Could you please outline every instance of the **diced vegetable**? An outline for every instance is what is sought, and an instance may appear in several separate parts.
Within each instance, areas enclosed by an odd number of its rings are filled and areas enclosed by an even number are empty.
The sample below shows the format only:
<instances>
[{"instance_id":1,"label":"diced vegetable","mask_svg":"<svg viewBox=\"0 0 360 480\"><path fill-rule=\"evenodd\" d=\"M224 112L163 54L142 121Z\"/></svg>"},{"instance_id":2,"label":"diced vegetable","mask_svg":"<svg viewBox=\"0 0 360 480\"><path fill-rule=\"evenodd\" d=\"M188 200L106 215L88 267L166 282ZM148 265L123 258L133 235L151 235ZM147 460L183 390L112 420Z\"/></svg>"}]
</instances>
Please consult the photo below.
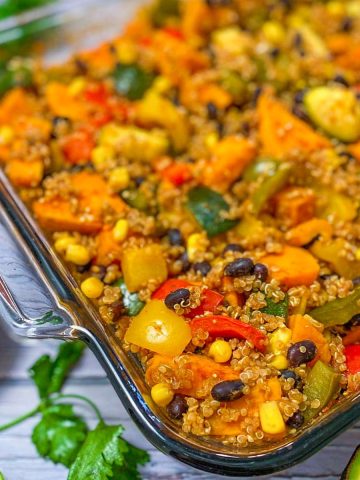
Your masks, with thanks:
<instances>
[{"instance_id":1,"label":"diced vegetable","mask_svg":"<svg viewBox=\"0 0 360 480\"><path fill-rule=\"evenodd\" d=\"M30 162L25 160L12 159L7 165L6 168L6 172L10 180L15 186L20 187L34 187L38 186L43 178L44 172L44 163L40 160L34 160Z\"/></svg>"},{"instance_id":2,"label":"diced vegetable","mask_svg":"<svg viewBox=\"0 0 360 480\"><path fill-rule=\"evenodd\" d=\"M359 139L360 135L360 106L354 93L349 89L338 86L322 86L310 89L305 95L304 100L304 104L308 114L314 123L328 134L344 142L353 142Z\"/></svg>"},{"instance_id":3,"label":"diced vegetable","mask_svg":"<svg viewBox=\"0 0 360 480\"><path fill-rule=\"evenodd\" d=\"M86 131L77 131L72 134L66 137L63 141L62 146L62 150L65 157L67 161L71 164L83 164L89 162L91 158L91 154L94 147L94 141L91 134Z\"/></svg>"},{"instance_id":4,"label":"diced vegetable","mask_svg":"<svg viewBox=\"0 0 360 480\"><path fill-rule=\"evenodd\" d=\"M66 117L72 120L85 120L87 116L87 110L84 103L80 101L77 97L72 96L69 92L67 85L57 82L51 82L46 85L45 94L46 100L49 107L54 116Z\"/></svg>"},{"instance_id":5,"label":"diced vegetable","mask_svg":"<svg viewBox=\"0 0 360 480\"><path fill-rule=\"evenodd\" d=\"M314 257L304 249L295 247L285 246L280 254L269 254L262 258L261 261L270 268L270 276L278 280L282 284L291 287L301 285L310 285L318 277L320 269L319 265Z\"/></svg>"},{"instance_id":6,"label":"diced vegetable","mask_svg":"<svg viewBox=\"0 0 360 480\"><path fill-rule=\"evenodd\" d=\"M188 387L183 387L175 391L187 396L192 396L196 398L201 398L206 395L204 387L210 376L215 375L219 381L232 380L238 378L238 376L231 367L217 363L213 360L203 355L187 354L181 357L183 370L188 370L192 372L191 382ZM175 376L177 372L176 361L173 357L174 353L172 352L169 357L160 355L156 355L147 363L146 379L147 383L151 386L156 383L159 373L158 368L163 365L174 371Z\"/></svg>"},{"instance_id":7,"label":"diced vegetable","mask_svg":"<svg viewBox=\"0 0 360 480\"><path fill-rule=\"evenodd\" d=\"M360 260L349 260L344 254L346 242L344 238L337 238L337 239L325 241L321 240L314 243L310 248L311 253L318 258L327 262L332 266L336 273L347 278L352 279L360 275Z\"/></svg>"},{"instance_id":8,"label":"diced vegetable","mask_svg":"<svg viewBox=\"0 0 360 480\"><path fill-rule=\"evenodd\" d=\"M347 369L350 374L356 374L360 372L360 344L357 344L353 345L347 345L345 348L344 352L346 359Z\"/></svg>"},{"instance_id":9,"label":"diced vegetable","mask_svg":"<svg viewBox=\"0 0 360 480\"><path fill-rule=\"evenodd\" d=\"M121 197L129 206L142 212L147 212L149 208L149 203L147 198L144 192L138 188L133 188L129 189L121 191Z\"/></svg>"},{"instance_id":10,"label":"diced vegetable","mask_svg":"<svg viewBox=\"0 0 360 480\"><path fill-rule=\"evenodd\" d=\"M186 288L191 285L187 280L177 279L170 279L165 282L153 293L152 297L153 299L164 300L168 294L172 292L181 288Z\"/></svg>"},{"instance_id":11,"label":"diced vegetable","mask_svg":"<svg viewBox=\"0 0 360 480\"><path fill-rule=\"evenodd\" d=\"M269 351L276 355L282 354L286 352L291 341L292 332L289 328L285 327L280 327L270 334L269 341Z\"/></svg>"},{"instance_id":12,"label":"diced vegetable","mask_svg":"<svg viewBox=\"0 0 360 480\"><path fill-rule=\"evenodd\" d=\"M279 316L285 318L287 318L288 314L289 300L287 293L282 301L276 302L271 298L266 298L266 303L267 303L266 307L262 308L261 310L262 312L270 315Z\"/></svg>"},{"instance_id":13,"label":"diced vegetable","mask_svg":"<svg viewBox=\"0 0 360 480\"><path fill-rule=\"evenodd\" d=\"M12 88L17 87L28 87L32 85L33 79L33 75L31 70L24 62L15 67L10 68L10 65L0 65L0 97L5 93Z\"/></svg>"},{"instance_id":14,"label":"diced vegetable","mask_svg":"<svg viewBox=\"0 0 360 480\"><path fill-rule=\"evenodd\" d=\"M180 11L179 0L157 0L154 8L152 12L152 21L156 27L161 27L172 17L179 17Z\"/></svg>"},{"instance_id":15,"label":"diced vegetable","mask_svg":"<svg viewBox=\"0 0 360 480\"><path fill-rule=\"evenodd\" d=\"M260 176L271 177L275 174L279 167L280 163L279 161L271 158L261 157L253 162L248 166L244 172L243 177L244 180L249 182L256 181Z\"/></svg>"},{"instance_id":16,"label":"diced vegetable","mask_svg":"<svg viewBox=\"0 0 360 480\"><path fill-rule=\"evenodd\" d=\"M122 295L122 302L125 308L126 314L127 315L132 317L138 315L143 308L144 308L145 304L144 302L140 300L138 293L130 293L127 288L123 278L116 281L113 285L119 287L121 291Z\"/></svg>"},{"instance_id":17,"label":"diced vegetable","mask_svg":"<svg viewBox=\"0 0 360 480\"><path fill-rule=\"evenodd\" d=\"M323 334L313 325L309 316L297 315L291 315L288 321L288 325L292 332L292 336L291 339L293 343L299 342L303 340L310 340L316 345L317 349L317 358L328 364L331 359L331 355L328 342Z\"/></svg>"},{"instance_id":18,"label":"diced vegetable","mask_svg":"<svg viewBox=\"0 0 360 480\"><path fill-rule=\"evenodd\" d=\"M291 114L284 105L266 93L260 96L257 106L260 124L259 127L260 138L264 155L274 156L281 159L285 158L289 154L299 151L304 154L329 147L329 141L313 130L308 124Z\"/></svg>"},{"instance_id":19,"label":"diced vegetable","mask_svg":"<svg viewBox=\"0 0 360 480\"><path fill-rule=\"evenodd\" d=\"M118 93L123 95L132 101L141 99L145 93L151 86L155 78L153 74L144 70L136 64L119 64L113 73L114 83L115 81L115 87Z\"/></svg>"},{"instance_id":20,"label":"diced vegetable","mask_svg":"<svg viewBox=\"0 0 360 480\"><path fill-rule=\"evenodd\" d=\"M175 186L180 186L189 181L192 177L192 173L191 166L186 163L173 163L168 166L165 170L161 171L161 177L166 180L170 182Z\"/></svg>"},{"instance_id":21,"label":"diced vegetable","mask_svg":"<svg viewBox=\"0 0 360 480\"><path fill-rule=\"evenodd\" d=\"M122 267L125 283L130 293L135 292L147 286L150 281L155 281L159 284L165 281L167 277L167 265L160 246L155 244L151 244L141 248L139 247L129 248L124 251L122 257Z\"/></svg>"},{"instance_id":22,"label":"diced vegetable","mask_svg":"<svg viewBox=\"0 0 360 480\"><path fill-rule=\"evenodd\" d=\"M316 198L312 189L303 187L289 187L279 192L274 198L275 206L275 213L276 217L281 219L284 223L290 226L293 226L310 219L315 216L315 204Z\"/></svg>"},{"instance_id":23,"label":"diced vegetable","mask_svg":"<svg viewBox=\"0 0 360 480\"><path fill-rule=\"evenodd\" d=\"M261 331L242 321L219 315L214 315L210 316L195 318L189 323L193 334L200 329L208 332L211 337L219 337L232 338L245 339L252 343L259 351L264 351L265 347L266 335Z\"/></svg>"},{"instance_id":24,"label":"diced vegetable","mask_svg":"<svg viewBox=\"0 0 360 480\"><path fill-rule=\"evenodd\" d=\"M153 300L148 303L136 317L134 317L125 335L125 341L150 350L163 355L176 356L181 354L191 339L191 332L190 328L183 318L170 310L160 300Z\"/></svg>"},{"instance_id":25,"label":"diced vegetable","mask_svg":"<svg viewBox=\"0 0 360 480\"><path fill-rule=\"evenodd\" d=\"M229 211L229 206L220 194L206 187L195 187L188 193L188 207L198 222L204 229L210 237L212 237L225 232L231 229L238 223L237 220L232 220L224 218L224 214Z\"/></svg>"},{"instance_id":26,"label":"diced vegetable","mask_svg":"<svg viewBox=\"0 0 360 480\"><path fill-rule=\"evenodd\" d=\"M354 315L360 313L360 288L356 288L349 296L330 301L320 307L313 309L310 313L312 317L323 324L327 327L346 324Z\"/></svg>"},{"instance_id":27,"label":"diced vegetable","mask_svg":"<svg viewBox=\"0 0 360 480\"><path fill-rule=\"evenodd\" d=\"M317 188L316 189L319 194L323 204L319 206L318 211L318 215L322 218L330 220L349 221L353 220L357 215L357 203L353 201L355 200L350 198L344 194L336 192L332 189L328 188Z\"/></svg>"},{"instance_id":28,"label":"diced vegetable","mask_svg":"<svg viewBox=\"0 0 360 480\"><path fill-rule=\"evenodd\" d=\"M313 367L308 375L304 388L304 393L307 398L307 400L310 404L304 412L304 416L306 420L310 420L323 410L336 395L338 394L340 386L340 379L341 375L335 372L333 368L318 360ZM316 408L311 408L311 402L316 400L320 402Z\"/></svg>"},{"instance_id":29,"label":"diced vegetable","mask_svg":"<svg viewBox=\"0 0 360 480\"><path fill-rule=\"evenodd\" d=\"M318 237L322 237L322 240L326 240L330 239L332 235L333 229L330 223L326 220L317 218L313 218L294 227L287 232L285 236L286 241L291 245L300 247L308 244ZM311 251L317 256L314 250Z\"/></svg>"},{"instance_id":30,"label":"diced vegetable","mask_svg":"<svg viewBox=\"0 0 360 480\"><path fill-rule=\"evenodd\" d=\"M251 207L252 212L256 215L260 213L261 211L266 205L269 199L272 197L285 186L289 178L291 172L291 168L290 164L285 163L281 163L275 172L269 176L265 177L261 184L260 184L258 188L253 194L250 199Z\"/></svg>"},{"instance_id":31,"label":"diced vegetable","mask_svg":"<svg viewBox=\"0 0 360 480\"><path fill-rule=\"evenodd\" d=\"M286 428L285 423L282 416L277 401L268 401L261 404L259 408L260 420L262 429L265 433L274 435L279 434L285 432Z\"/></svg>"},{"instance_id":32,"label":"diced vegetable","mask_svg":"<svg viewBox=\"0 0 360 480\"><path fill-rule=\"evenodd\" d=\"M360 477L360 446L358 446L351 458L346 468L341 477L341 480L358 480Z\"/></svg>"},{"instance_id":33,"label":"diced vegetable","mask_svg":"<svg viewBox=\"0 0 360 480\"><path fill-rule=\"evenodd\" d=\"M212 151L212 157L207 163L204 170L204 176L203 180L205 185L224 191L239 178L246 167L255 157L256 151L254 144L243 138L235 136L230 136L216 144Z\"/></svg>"}]
</instances>

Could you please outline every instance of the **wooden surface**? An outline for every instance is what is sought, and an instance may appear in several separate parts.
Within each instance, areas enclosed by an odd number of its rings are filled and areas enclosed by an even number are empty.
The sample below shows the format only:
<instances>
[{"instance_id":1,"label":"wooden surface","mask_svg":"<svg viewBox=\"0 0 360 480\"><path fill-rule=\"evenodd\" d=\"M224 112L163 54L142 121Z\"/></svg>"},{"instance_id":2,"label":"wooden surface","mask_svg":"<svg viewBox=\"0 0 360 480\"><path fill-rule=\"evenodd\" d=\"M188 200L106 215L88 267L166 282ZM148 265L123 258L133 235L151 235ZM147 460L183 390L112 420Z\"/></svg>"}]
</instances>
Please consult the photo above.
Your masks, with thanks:
<instances>
[{"instance_id":1,"label":"wooden surface","mask_svg":"<svg viewBox=\"0 0 360 480\"><path fill-rule=\"evenodd\" d=\"M155 450L138 431L132 423L91 352L87 352L80 366L73 371L71 378L67 383L65 391L88 396L97 403L108 422L121 422L126 428L126 438L138 446L148 449L151 455L151 462L143 470L143 480L213 480L223 478L196 471L167 457ZM55 350L52 342L31 340L21 344L7 337L0 325L0 423L4 423L29 410L37 404L36 391L27 377L26 370L39 355ZM56 466L39 458L30 440L31 431L35 422L31 420L23 424L0 434L0 470L4 473L6 480L66 480L66 470L60 466ZM298 480L315 478L321 480L333 480L338 479L354 448L360 441L360 424L358 426L340 436L329 446L304 463L281 473L268 477L275 480L284 479ZM93 413L86 409L80 410L93 426L95 422Z\"/></svg>"}]
</instances>

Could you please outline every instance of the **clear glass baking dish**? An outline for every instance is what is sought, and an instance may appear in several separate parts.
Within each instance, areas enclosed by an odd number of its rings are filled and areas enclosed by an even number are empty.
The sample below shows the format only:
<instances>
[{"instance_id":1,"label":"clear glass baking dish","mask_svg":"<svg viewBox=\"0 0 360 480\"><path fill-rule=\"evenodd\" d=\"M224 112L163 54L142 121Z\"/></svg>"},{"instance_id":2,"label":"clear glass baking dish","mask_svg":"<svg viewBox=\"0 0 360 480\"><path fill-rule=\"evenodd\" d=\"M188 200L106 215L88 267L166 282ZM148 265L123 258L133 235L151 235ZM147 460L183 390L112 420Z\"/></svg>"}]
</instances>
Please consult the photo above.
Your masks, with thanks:
<instances>
[{"instance_id":1,"label":"clear glass baking dish","mask_svg":"<svg viewBox=\"0 0 360 480\"><path fill-rule=\"evenodd\" d=\"M144 435L160 450L193 467L214 473L231 476L263 475L288 468L312 455L360 418L360 393L342 400L331 411L316 419L313 424L298 432L296 436L271 445L249 447L242 449L224 445L213 439L185 435L151 402L140 365L134 357L125 352L109 326L102 323L95 309L83 295L66 267L53 251L45 236L38 227L1 170L0 172L0 316L6 320L10 330L24 337L35 338L80 339L88 344L104 368L113 386L130 415ZM69 52L92 46L117 34L123 25L142 1L136 0L109 0L100 3L93 0L63 1L37 12L31 12L33 24L32 35L45 30L45 53L49 61L57 61L67 56ZM51 29L43 28L45 16ZM8 34L16 27L9 25ZM0 23L0 40L3 31ZM16 37L14 32L8 38Z\"/></svg>"}]
</instances>

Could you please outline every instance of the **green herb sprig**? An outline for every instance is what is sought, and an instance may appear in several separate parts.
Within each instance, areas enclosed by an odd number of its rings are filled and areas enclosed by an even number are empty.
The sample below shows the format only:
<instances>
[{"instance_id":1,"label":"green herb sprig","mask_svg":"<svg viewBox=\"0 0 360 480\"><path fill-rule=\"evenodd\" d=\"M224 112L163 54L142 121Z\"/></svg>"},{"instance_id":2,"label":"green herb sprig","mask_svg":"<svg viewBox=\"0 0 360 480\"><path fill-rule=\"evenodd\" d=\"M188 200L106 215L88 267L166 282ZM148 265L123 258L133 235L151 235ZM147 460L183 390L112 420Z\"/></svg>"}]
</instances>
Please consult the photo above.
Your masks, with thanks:
<instances>
[{"instance_id":1,"label":"green herb sprig","mask_svg":"<svg viewBox=\"0 0 360 480\"><path fill-rule=\"evenodd\" d=\"M0 433L33 417L40 416L40 420L34 428L31 439L41 457L48 459L55 463L60 463L69 468L68 480L137 480L142 479L137 467L150 461L148 453L135 447L122 438L124 428L120 425L107 425L96 405L89 399L81 395L61 393L62 388L72 367L78 362L84 352L84 344L77 342L61 343L55 358L45 355L41 356L28 371L37 388L40 400L39 405L23 415L8 423L0 426ZM81 400L92 408L98 420L98 424L94 430L90 430L83 418L75 413L74 406L69 400Z\"/></svg>"}]
</instances>

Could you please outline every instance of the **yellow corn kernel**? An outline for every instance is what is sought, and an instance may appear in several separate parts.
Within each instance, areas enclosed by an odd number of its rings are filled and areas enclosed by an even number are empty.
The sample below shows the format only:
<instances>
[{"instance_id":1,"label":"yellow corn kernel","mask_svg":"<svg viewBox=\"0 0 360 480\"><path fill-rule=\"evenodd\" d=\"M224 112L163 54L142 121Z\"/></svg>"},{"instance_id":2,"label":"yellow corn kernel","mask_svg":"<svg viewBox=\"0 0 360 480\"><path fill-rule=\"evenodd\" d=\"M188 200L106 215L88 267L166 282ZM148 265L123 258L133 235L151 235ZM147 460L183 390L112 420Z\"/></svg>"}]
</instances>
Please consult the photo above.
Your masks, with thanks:
<instances>
[{"instance_id":1,"label":"yellow corn kernel","mask_svg":"<svg viewBox=\"0 0 360 480\"><path fill-rule=\"evenodd\" d=\"M270 351L275 354L280 354L284 352L288 347L291 340L292 335L292 331L287 327L283 327L276 330L270 335L269 348Z\"/></svg>"},{"instance_id":2,"label":"yellow corn kernel","mask_svg":"<svg viewBox=\"0 0 360 480\"><path fill-rule=\"evenodd\" d=\"M356 259L359 260L360 260L360 248L356 250L355 255Z\"/></svg>"},{"instance_id":3,"label":"yellow corn kernel","mask_svg":"<svg viewBox=\"0 0 360 480\"><path fill-rule=\"evenodd\" d=\"M124 167L118 167L111 171L109 178L109 184L113 190L118 191L120 191L128 187L128 186L130 182L130 176L128 170Z\"/></svg>"},{"instance_id":4,"label":"yellow corn kernel","mask_svg":"<svg viewBox=\"0 0 360 480\"><path fill-rule=\"evenodd\" d=\"M168 78L160 75L161 76L156 77L156 78L151 88L152 90L157 92L158 93L163 93L167 91L172 87L171 83Z\"/></svg>"},{"instance_id":5,"label":"yellow corn kernel","mask_svg":"<svg viewBox=\"0 0 360 480\"><path fill-rule=\"evenodd\" d=\"M76 77L70 84L68 87L68 92L70 95L75 97L76 96L80 94L84 90L86 86L86 82L85 78L81 77Z\"/></svg>"},{"instance_id":6,"label":"yellow corn kernel","mask_svg":"<svg viewBox=\"0 0 360 480\"><path fill-rule=\"evenodd\" d=\"M110 147L106 145L96 146L92 151L91 156L92 162L97 170L101 170L106 167L106 163L113 157L114 153L113 149Z\"/></svg>"},{"instance_id":7,"label":"yellow corn kernel","mask_svg":"<svg viewBox=\"0 0 360 480\"><path fill-rule=\"evenodd\" d=\"M343 15L345 12L345 7L341 1L331 1L326 4L326 8L328 12L330 15L339 16Z\"/></svg>"},{"instance_id":8,"label":"yellow corn kernel","mask_svg":"<svg viewBox=\"0 0 360 480\"><path fill-rule=\"evenodd\" d=\"M125 219L121 219L119 220L118 220L113 229L113 236L116 241L120 243L122 243L127 237L129 228L128 221Z\"/></svg>"},{"instance_id":9,"label":"yellow corn kernel","mask_svg":"<svg viewBox=\"0 0 360 480\"><path fill-rule=\"evenodd\" d=\"M158 405L162 407L164 407L168 405L173 399L174 395L174 393L168 384L164 383L161 383L154 385L151 390L151 396L154 402Z\"/></svg>"},{"instance_id":10,"label":"yellow corn kernel","mask_svg":"<svg viewBox=\"0 0 360 480\"><path fill-rule=\"evenodd\" d=\"M194 233L189 236L187 240L187 251L188 257L190 262L195 262L197 259L197 254L205 251L207 247L207 238L205 234L203 233Z\"/></svg>"},{"instance_id":11,"label":"yellow corn kernel","mask_svg":"<svg viewBox=\"0 0 360 480\"><path fill-rule=\"evenodd\" d=\"M65 253L69 245L73 245L77 243L77 240L73 237L69 236L65 236L60 238L55 241L54 246L55 250L59 253Z\"/></svg>"},{"instance_id":12,"label":"yellow corn kernel","mask_svg":"<svg viewBox=\"0 0 360 480\"><path fill-rule=\"evenodd\" d=\"M223 340L217 340L211 344L209 351L209 356L213 358L217 363L224 363L230 360L230 359L232 355L232 350L228 342L227 342Z\"/></svg>"},{"instance_id":13,"label":"yellow corn kernel","mask_svg":"<svg viewBox=\"0 0 360 480\"><path fill-rule=\"evenodd\" d=\"M270 43L276 45L280 45L285 39L286 34L285 33L284 29L280 23L276 21L269 21L264 23L262 27L262 31L266 40Z\"/></svg>"},{"instance_id":14,"label":"yellow corn kernel","mask_svg":"<svg viewBox=\"0 0 360 480\"><path fill-rule=\"evenodd\" d=\"M89 263L90 259L90 253L88 248L82 245L76 245L72 244L67 247L65 257L66 260L76 265L83 266Z\"/></svg>"},{"instance_id":15,"label":"yellow corn kernel","mask_svg":"<svg viewBox=\"0 0 360 480\"><path fill-rule=\"evenodd\" d=\"M124 41L122 41L116 45L116 52L119 62L123 64L131 64L136 62L138 54L136 46L131 42L123 40Z\"/></svg>"},{"instance_id":16,"label":"yellow corn kernel","mask_svg":"<svg viewBox=\"0 0 360 480\"><path fill-rule=\"evenodd\" d=\"M219 135L215 132L214 132L207 135L205 140L205 144L207 147L207 148L211 149L218 143L219 139Z\"/></svg>"},{"instance_id":17,"label":"yellow corn kernel","mask_svg":"<svg viewBox=\"0 0 360 480\"><path fill-rule=\"evenodd\" d=\"M259 408L260 419L262 430L266 433L275 435L284 432L286 428L285 423L282 416L278 405L276 401L268 401L261 404Z\"/></svg>"},{"instance_id":18,"label":"yellow corn kernel","mask_svg":"<svg viewBox=\"0 0 360 480\"><path fill-rule=\"evenodd\" d=\"M270 365L279 370L283 370L288 368L288 361L285 355L281 354L277 354L279 355L275 355L274 359L270 362Z\"/></svg>"},{"instance_id":19,"label":"yellow corn kernel","mask_svg":"<svg viewBox=\"0 0 360 480\"><path fill-rule=\"evenodd\" d=\"M4 126L0 127L0 145L6 145L10 143L13 140L14 136L14 132L12 128L8 126Z\"/></svg>"},{"instance_id":20,"label":"yellow corn kernel","mask_svg":"<svg viewBox=\"0 0 360 480\"><path fill-rule=\"evenodd\" d=\"M92 299L95 299L101 296L103 292L104 286L103 282L101 280L96 277L91 277L84 280L81 284L81 289L85 296Z\"/></svg>"}]
</instances>

